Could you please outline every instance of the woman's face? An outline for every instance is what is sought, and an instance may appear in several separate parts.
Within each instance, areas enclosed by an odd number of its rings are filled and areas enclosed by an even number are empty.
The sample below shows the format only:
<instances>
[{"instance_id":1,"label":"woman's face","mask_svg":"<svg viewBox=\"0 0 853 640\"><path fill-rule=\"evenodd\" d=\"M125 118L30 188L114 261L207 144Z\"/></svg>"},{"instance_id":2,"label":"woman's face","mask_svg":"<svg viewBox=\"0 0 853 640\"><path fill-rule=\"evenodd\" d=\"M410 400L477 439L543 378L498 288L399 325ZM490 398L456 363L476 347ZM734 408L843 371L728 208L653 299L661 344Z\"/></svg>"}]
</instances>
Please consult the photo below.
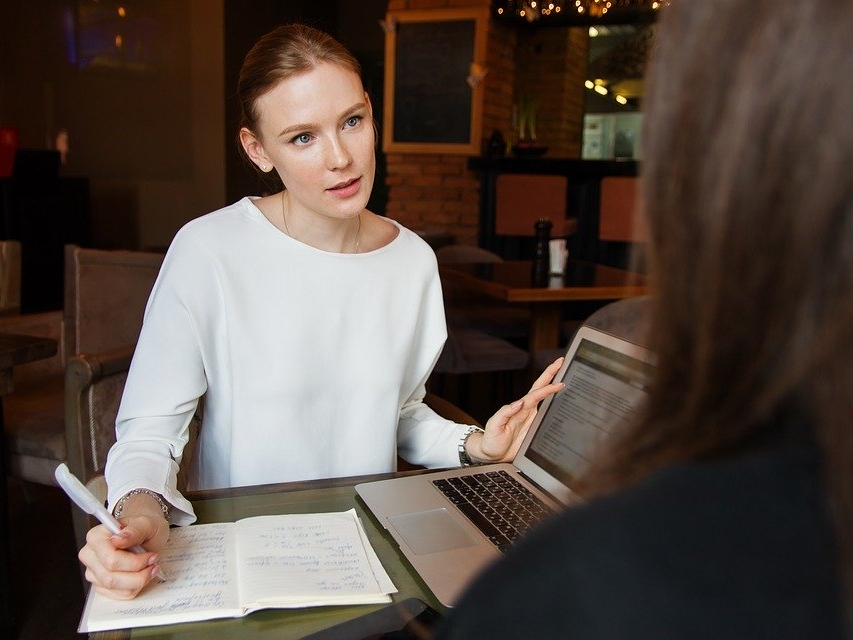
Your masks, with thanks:
<instances>
[{"instance_id":1,"label":"woman's face","mask_svg":"<svg viewBox=\"0 0 853 640\"><path fill-rule=\"evenodd\" d=\"M256 101L261 151L276 169L288 193L288 215L319 215L341 219L353 217L364 211L372 189L375 171L374 133L371 104L359 77L349 70L336 64L324 63L284 80Z\"/></svg>"}]
</instances>

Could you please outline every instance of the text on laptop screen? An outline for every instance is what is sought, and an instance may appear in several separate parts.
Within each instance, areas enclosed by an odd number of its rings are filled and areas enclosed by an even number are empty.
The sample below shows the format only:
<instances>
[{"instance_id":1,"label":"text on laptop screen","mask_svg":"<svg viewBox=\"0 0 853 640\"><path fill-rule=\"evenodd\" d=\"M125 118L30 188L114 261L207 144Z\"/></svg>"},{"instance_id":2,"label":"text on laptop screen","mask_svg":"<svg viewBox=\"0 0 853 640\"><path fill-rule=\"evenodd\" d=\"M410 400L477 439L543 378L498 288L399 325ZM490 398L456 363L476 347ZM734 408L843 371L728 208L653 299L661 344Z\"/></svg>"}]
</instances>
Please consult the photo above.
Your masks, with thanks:
<instances>
[{"instance_id":1,"label":"text on laptop screen","mask_svg":"<svg viewBox=\"0 0 853 640\"><path fill-rule=\"evenodd\" d=\"M566 387L553 398L535 436L530 444L525 456L568 486L588 469L598 445L612 433L628 425L633 419L637 409L644 403L653 368L651 364L584 339L580 344L562 380Z\"/></svg>"}]
</instances>

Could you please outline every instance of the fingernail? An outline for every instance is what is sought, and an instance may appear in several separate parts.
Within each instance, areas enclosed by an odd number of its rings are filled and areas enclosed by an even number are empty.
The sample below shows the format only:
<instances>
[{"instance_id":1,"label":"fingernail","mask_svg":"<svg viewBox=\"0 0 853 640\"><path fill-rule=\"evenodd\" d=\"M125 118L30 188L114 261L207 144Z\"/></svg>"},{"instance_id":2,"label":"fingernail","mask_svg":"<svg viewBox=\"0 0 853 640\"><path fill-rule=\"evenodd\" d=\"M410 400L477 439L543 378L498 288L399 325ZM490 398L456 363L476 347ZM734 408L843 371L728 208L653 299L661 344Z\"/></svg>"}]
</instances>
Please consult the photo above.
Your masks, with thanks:
<instances>
[{"instance_id":1,"label":"fingernail","mask_svg":"<svg viewBox=\"0 0 853 640\"><path fill-rule=\"evenodd\" d=\"M159 561L159 557L157 554L153 554L155 555L150 556L148 563L149 567L150 566L156 565Z\"/></svg>"},{"instance_id":2,"label":"fingernail","mask_svg":"<svg viewBox=\"0 0 853 640\"><path fill-rule=\"evenodd\" d=\"M523 400L519 399L512 403L510 406L512 409L516 409L522 406L523 402Z\"/></svg>"},{"instance_id":3,"label":"fingernail","mask_svg":"<svg viewBox=\"0 0 853 640\"><path fill-rule=\"evenodd\" d=\"M121 529L118 533L113 534L112 538L116 538L127 539L131 537L131 533L129 532L125 529Z\"/></svg>"},{"instance_id":4,"label":"fingernail","mask_svg":"<svg viewBox=\"0 0 853 640\"><path fill-rule=\"evenodd\" d=\"M153 566L151 572L151 576L155 579L162 583L167 581L165 574L159 566Z\"/></svg>"}]
</instances>

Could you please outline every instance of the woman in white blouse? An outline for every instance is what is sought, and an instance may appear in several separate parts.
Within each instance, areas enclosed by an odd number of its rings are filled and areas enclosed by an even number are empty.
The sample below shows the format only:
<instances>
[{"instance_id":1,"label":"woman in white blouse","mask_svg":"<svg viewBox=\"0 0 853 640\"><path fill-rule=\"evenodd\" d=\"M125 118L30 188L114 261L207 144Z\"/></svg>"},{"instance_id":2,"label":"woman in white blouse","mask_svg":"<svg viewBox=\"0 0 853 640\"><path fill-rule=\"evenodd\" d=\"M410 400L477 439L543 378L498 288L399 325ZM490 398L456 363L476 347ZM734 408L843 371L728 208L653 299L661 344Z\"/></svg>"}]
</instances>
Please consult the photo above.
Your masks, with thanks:
<instances>
[{"instance_id":1,"label":"woman in white blouse","mask_svg":"<svg viewBox=\"0 0 853 640\"><path fill-rule=\"evenodd\" d=\"M117 421L118 440L109 455L106 471L110 505L125 527L116 537L101 526L93 528L79 556L95 589L114 598L132 598L159 572L157 553L167 542L169 524L186 525L195 520L191 505L176 489L176 476L198 398L204 395L204 423L189 473L190 488L204 489L393 471L398 454L412 463L433 467L512 460L541 400L562 387L550 383L561 362L548 367L524 398L499 409L482 431L441 418L424 404L425 384L444 344L446 329L440 284L433 250L413 232L365 209L374 182L376 137L371 103L363 87L357 60L341 45L326 34L299 24L277 28L257 42L245 59L237 87L243 117L239 137L245 157L263 173L276 172L284 187L280 192L262 198L247 198L186 224L172 242L149 301ZM139 543L149 551L141 555L123 551Z\"/></svg>"}]
</instances>

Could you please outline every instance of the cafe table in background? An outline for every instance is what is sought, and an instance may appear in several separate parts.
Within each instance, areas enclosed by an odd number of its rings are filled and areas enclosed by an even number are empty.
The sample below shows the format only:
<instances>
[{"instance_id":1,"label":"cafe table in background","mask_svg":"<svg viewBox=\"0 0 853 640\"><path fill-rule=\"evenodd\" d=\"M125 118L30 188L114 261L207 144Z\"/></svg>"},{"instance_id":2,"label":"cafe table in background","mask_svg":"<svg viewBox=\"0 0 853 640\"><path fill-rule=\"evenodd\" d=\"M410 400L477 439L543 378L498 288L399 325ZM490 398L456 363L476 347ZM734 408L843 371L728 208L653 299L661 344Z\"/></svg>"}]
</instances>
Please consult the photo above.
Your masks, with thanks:
<instances>
[{"instance_id":1,"label":"cafe table in background","mask_svg":"<svg viewBox=\"0 0 853 640\"><path fill-rule=\"evenodd\" d=\"M448 264L439 266L442 279L451 279L455 284L502 301L528 305L531 312L529 336L529 348L532 363L538 351L559 348L561 338L561 321L567 316L582 321L570 307L579 303L594 301L603 303L619 299L644 295L649 292L648 277L642 274L590 262L569 260L564 274L540 279L534 274L533 261L509 261L492 263Z\"/></svg>"}]
</instances>

